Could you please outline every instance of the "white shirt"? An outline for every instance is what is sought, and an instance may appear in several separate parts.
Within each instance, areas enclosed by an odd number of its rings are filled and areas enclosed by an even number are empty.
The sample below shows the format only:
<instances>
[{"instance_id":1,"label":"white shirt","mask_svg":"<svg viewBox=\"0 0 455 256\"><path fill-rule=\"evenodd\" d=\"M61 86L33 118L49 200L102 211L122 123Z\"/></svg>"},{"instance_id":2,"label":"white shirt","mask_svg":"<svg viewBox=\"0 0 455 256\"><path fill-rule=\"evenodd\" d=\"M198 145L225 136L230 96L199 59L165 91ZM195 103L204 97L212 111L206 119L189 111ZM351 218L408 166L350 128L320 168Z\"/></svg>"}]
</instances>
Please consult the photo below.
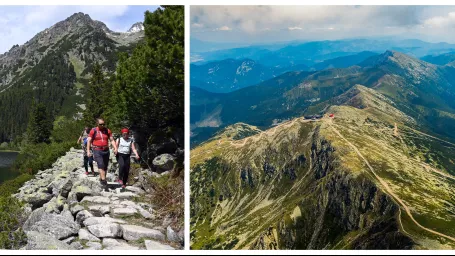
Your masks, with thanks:
<instances>
[{"instance_id":1,"label":"white shirt","mask_svg":"<svg viewBox=\"0 0 455 256\"><path fill-rule=\"evenodd\" d=\"M131 143L133 143L133 140L130 138L129 137L126 141L122 136L119 141L118 149L118 153L125 154L131 154Z\"/></svg>"}]
</instances>

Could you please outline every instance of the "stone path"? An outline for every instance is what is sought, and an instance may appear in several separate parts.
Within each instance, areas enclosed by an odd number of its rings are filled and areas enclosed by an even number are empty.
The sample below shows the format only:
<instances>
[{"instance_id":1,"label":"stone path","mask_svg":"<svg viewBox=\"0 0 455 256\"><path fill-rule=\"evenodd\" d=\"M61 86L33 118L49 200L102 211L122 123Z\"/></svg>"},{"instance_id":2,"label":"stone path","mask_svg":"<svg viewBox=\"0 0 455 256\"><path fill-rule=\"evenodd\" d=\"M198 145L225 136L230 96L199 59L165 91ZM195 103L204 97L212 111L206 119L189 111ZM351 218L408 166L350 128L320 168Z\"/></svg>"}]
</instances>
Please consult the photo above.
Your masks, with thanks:
<instances>
[{"instance_id":1,"label":"stone path","mask_svg":"<svg viewBox=\"0 0 455 256\"><path fill-rule=\"evenodd\" d=\"M123 250L171 250L183 248L183 229L177 232L170 227L168 222L156 219L154 215L154 207L139 200L148 194L141 186L140 182L136 182L133 186L127 186L125 191L121 190L119 185L113 181L116 177L114 173L108 173L108 191L104 191L100 185L98 176L86 176L82 163L82 150L71 149L66 155L60 158L54 163L52 168L38 172L35 179L26 182L16 195L12 195L27 203L24 210L30 214L23 227L28 239L27 244L23 249L30 250L48 249Z\"/></svg>"}]
</instances>

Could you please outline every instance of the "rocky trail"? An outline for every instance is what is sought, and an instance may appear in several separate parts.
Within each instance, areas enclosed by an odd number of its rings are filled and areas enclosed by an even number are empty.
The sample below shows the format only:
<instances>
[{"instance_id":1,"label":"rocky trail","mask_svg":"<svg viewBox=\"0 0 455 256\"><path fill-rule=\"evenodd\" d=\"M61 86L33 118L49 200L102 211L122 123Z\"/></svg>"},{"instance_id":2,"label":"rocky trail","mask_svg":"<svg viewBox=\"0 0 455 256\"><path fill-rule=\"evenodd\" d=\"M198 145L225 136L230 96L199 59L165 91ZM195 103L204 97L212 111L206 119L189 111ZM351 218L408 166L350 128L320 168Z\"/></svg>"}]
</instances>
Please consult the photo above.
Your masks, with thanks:
<instances>
[{"instance_id":1,"label":"rocky trail","mask_svg":"<svg viewBox=\"0 0 455 256\"><path fill-rule=\"evenodd\" d=\"M71 149L66 155L59 158L50 169L39 171L35 178L25 183L14 196L27 203L24 209L29 215L22 228L27 236L27 243L22 249L26 250L53 249L59 249L80 250L84 249L95 250L166 250L183 249L184 230L174 231L171 225L172 221L167 219L162 220L155 217L155 207L146 201L152 191L145 191L141 183L147 176L168 175L165 173L159 174L146 170L142 170L137 177L129 177L135 183L122 191L119 185L114 181L117 177L114 173L115 168L111 167L111 171L107 176L109 191L104 191L99 182L99 176L87 176L82 166L82 150ZM115 159L111 153L111 162Z\"/></svg>"}]
</instances>

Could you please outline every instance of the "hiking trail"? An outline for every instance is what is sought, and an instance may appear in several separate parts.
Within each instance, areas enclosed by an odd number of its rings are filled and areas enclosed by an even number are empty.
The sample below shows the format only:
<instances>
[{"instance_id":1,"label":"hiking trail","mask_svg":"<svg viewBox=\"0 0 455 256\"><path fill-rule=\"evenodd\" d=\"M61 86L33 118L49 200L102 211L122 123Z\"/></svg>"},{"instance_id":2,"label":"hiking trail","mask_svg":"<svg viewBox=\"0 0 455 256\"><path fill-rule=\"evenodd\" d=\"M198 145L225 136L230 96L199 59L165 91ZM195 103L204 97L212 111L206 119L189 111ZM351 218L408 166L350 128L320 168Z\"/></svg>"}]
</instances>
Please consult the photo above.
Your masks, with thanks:
<instances>
[{"instance_id":1,"label":"hiking trail","mask_svg":"<svg viewBox=\"0 0 455 256\"><path fill-rule=\"evenodd\" d=\"M82 150L72 149L54 163L52 168L38 172L33 179L25 183L14 196L27 203L24 209L29 215L23 227L27 237L27 243L22 249L30 250L51 249L60 249L79 250L83 249L98 250L167 250L182 249L183 239L183 229L176 233L172 228L169 219L160 220L155 216L156 208L147 201L151 191L145 192L141 182L149 176L160 175L143 169L137 177L130 177L131 184L134 180L133 186L127 186L123 192L120 185L113 181L117 178L113 172L108 172L106 176L108 183L108 191L104 191L99 181L99 176L85 175L85 170L82 166ZM115 170L112 161L110 169ZM95 174L97 172L96 163L94 163ZM111 152L111 160L116 159Z\"/></svg>"}]
</instances>

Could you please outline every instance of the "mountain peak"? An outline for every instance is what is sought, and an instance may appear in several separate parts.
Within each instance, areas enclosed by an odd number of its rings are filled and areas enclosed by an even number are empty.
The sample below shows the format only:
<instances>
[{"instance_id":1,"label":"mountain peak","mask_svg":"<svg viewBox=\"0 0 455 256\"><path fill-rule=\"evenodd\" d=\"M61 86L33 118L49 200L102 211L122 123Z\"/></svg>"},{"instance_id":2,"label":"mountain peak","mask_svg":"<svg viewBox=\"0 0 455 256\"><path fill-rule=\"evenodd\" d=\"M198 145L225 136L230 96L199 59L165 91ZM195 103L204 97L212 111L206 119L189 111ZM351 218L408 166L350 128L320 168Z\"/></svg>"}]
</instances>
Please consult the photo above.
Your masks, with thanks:
<instances>
[{"instance_id":1,"label":"mountain peak","mask_svg":"<svg viewBox=\"0 0 455 256\"><path fill-rule=\"evenodd\" d=\"M135 22L127 32L130 33L134 33L139 32L144 30L144 26L142 22L136 22L136 24Z\"/></svg>"},{"instance_id":2,"label":"mountain peak","mask_svg":"<svg viewBox=\"0 0 455 256\"><path fill-rule=\"evenodd\" d=\"M75 13L67 18L66 20L69 21L76 22L81 21L85 22L89 22L93 21L89 15L81 12L77 12L79 13Z\"/></svg>"},{"instance_id":3,"label":"mountain peak","mask_svg":"<svg viewBox=\"0 0 455 256\"><path fill-rule=\"evenodd\" d=\"M359 66L364 67L375 67L384 65L391 64L397 65L401 67L416 66L421 66L432 65L403 53L396 51L388 50L383 53L379 55L373 56L360 63Z\"/></svg>"}]
</instances>

